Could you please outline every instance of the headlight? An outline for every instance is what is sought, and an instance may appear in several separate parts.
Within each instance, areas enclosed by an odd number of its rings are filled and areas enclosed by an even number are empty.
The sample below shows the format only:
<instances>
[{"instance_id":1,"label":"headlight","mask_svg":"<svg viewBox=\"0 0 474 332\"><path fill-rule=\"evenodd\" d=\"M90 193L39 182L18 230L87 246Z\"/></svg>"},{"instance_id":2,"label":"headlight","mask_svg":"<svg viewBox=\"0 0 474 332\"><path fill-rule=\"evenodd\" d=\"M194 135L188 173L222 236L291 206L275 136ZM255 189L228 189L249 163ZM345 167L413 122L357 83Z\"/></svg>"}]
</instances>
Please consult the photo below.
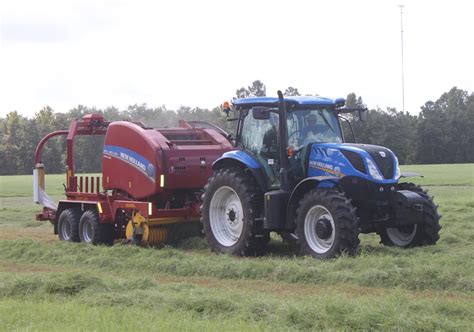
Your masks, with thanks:
<instances>
[{"instance_id":1,"label":"headlight","mask_svg":"<svg viewBox=\"0 0 474 332\"><path fill-rule=\"evenodd\" d=\"M395 159L395 164L396 168L395 173L395 179L398 180L401 176L401 171L399 165L398 158L395 156L394 155Z\"/></svg>"},{"instance_id":2,"label":"headlight","mask_svg":"<svg viewBox=\"0 0 474 332\"><path fill-rule=\"evenodd\" d=\"M369 174L376 180L382 181L383 179L382 175L380 173L374 163L368 158L366 158Z\"/></svg>"}]
</instances>

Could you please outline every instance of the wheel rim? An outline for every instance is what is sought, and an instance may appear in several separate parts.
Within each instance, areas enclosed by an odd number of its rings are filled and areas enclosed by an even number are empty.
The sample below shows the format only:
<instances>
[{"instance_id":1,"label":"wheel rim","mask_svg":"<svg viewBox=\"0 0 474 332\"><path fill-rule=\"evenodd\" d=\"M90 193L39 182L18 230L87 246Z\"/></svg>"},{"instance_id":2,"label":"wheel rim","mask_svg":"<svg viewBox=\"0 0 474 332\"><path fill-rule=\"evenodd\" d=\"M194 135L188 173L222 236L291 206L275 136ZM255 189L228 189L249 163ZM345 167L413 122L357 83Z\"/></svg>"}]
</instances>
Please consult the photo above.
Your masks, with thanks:
<instances>
[{"instance_id":1,"label":"wheel rim","mask_svg":"<svg viewBox=\"0 0 474 332\"><path fill-rule=\"evenodd\" d=\"M243 228L243 220L244 216L242 204L238 195L233 189L227 186L223 186L216 191L211 199L209 215L211 230L216 240L223 246L229 247L237 243L237 242L241 236Z\"/></svg>"},{"instance_id":2,"label":"wheel rim","mask_svg":"<svg viewBox=\"0 0 474 332\"><path fill-rule=\"evenodd\" d=\"M82 227L82 237L84 241L84 242L88 243L92 242L92 236L93 232L91 223L87 221L85 221Z\"/></svg>"},{"instance_id":3,"label":"wheel rim","mask_svg":"<svg viewBox=\"0 0 474 332\"><path fill-rule=\"evenodd\" d=\"M394 228L387 228L386 231L387 235L392 242L396 245L401 247L409 245L415 237L417 229L417 225L415 224L416 225Z\"/></svg>"},{"instance_id":4,"label":"wheel rim","mask_svg":"<svg viewBox=\"0 0 474 332\"><path fill-rule=\"evenodd\" d=\"M70 240L71 236L71 226L69 221L67 220L65 220L65 221L61 223L61 228L60 230L63 240L68 241Z\"/></svg>"},{"instance_id":5,"label":"wheel rim","mask_svg":"<svg viewBox=\"0 0 474 332\"><path fill-rule=\"evenodd\" d=\"M320 205L314 206L307 212L304 223L304 233L306 241L311 249L315 252L319 254L323 254L329 251L332 247L334 243L335 237L335 227L334 220L330 212L324 207ZM316 230L318 221L321 223L321 220L326 220L326 223L330 224L331 228L330 233L328 236L321 237Z\"/></svg>"}]
</instances>

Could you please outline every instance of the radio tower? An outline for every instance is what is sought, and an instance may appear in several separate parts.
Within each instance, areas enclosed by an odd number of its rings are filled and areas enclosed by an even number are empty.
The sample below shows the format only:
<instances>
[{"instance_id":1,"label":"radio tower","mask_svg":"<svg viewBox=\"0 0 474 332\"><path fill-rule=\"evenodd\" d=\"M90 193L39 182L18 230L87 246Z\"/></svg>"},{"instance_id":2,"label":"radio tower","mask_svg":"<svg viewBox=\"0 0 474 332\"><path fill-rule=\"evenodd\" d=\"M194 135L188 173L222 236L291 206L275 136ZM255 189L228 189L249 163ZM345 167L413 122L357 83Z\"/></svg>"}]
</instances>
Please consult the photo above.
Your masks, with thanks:
<instances>
[{"instance_id":1,"label":"radio tower","mask_svg":"<svg viewBox=\"0 0 474 332\"><path fill-rule=\"evenodd\" d=\"M405 112L405 103L404 74L404 52L403 33L404 35L403 26L403 10L404 6L402 3L401 5L399 5L400 9L400 13L401 33L401 68L402 88L402 111Z\"/></svg>"}]
</instances>

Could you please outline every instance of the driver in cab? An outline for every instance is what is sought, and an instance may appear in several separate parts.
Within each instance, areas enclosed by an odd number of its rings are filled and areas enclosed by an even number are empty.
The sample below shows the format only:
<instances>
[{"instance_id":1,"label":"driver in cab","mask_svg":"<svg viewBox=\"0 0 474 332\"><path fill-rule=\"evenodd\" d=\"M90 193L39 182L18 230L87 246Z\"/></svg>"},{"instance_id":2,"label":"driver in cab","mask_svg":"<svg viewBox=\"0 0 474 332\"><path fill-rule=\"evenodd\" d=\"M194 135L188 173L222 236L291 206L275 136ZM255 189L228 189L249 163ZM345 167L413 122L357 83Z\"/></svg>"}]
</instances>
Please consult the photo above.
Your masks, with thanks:
<instances>
[{"instance_id":1,"label":"driver in cab","mask_svg":"<svg viewBox=\"0 0 474 332\"><path fill-rule=\"evenodd\" d=\"M302 131L302 138L305 139L309 138L310 134L312 136L316 136L319 130L319 134L320 133L322 128L319 127L322 127L317 125L317 116L315 114L311 114L306 117L307 122L306 126Z\"/></svg>"},{"instance_id":2,"label":"driver in cab","mask_svg":"<svg viewBox=\"0 0 474 332\"><path fill-rule=\"evenodd\" d=\"M315 114L309 114L306 118L306 123L307 121L306 127L303 128L301 137L304 143L305 144L313 142L330 142L335 138L331 135L331 131L334 131L329 124L326 125L322 124L318 124L318 116Z\"/></svg>"}]
</instances>

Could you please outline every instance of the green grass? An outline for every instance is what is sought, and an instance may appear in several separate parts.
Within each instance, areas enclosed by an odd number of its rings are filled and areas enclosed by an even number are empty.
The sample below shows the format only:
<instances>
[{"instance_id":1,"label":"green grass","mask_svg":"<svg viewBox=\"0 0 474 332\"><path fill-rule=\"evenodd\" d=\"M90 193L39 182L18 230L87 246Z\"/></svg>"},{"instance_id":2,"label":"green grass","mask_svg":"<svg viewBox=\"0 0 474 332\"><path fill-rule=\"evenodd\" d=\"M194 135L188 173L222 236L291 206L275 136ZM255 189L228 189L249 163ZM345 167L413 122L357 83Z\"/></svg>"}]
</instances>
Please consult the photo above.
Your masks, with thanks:
<instances>
[{"instance_id":1,"label":"green grass","mask_svg":"<svg viewBox=\"0 0 474 332\"><path fill-rule=\"evenodd\" d=\"M32 176L22 175L17 175L15 176L0 176L0 197L32 197L33 184ZM45 177L45 184L47 195L64 195L64 185L66 182L66 174L47 174ZM78 176L98 176L101 174L75 174Z\"/></svg>"},{"instance_id":2,"label":"green grass","mask_svg":"<svg viewBox=\"0 0 474 332\"><path fill-rule=\"evenodd\" d=\"M407 165L401 166L402 172L413 172L418 173L424 176L423 178L419 178L415 181L422 185L432 185L455 186L474 186L474 164L437 164L435 165Z\"/></svg>"},{"instance_id":3,"label":"green grass","mask_svg":"<svg viewBox=\"0 0 474 332\"><path fill-rule=\"evenodd\" d=\"M355 257L343 257L329 261L317 261L310 258L297 256L274 235L270 244L268 254L258 258L239 258L211 253L203 239L197 238L183 240L175 247L156 249L117 244L111 247L91 246L58 242L50 224L34 221L34 214L41 209L31 202L31 176L0 177L0 330L293 330L472 330L474 323L474 188L473 165L455 165L403 166L403 171L425 173L425 178L408 179L425 185L439 206L442 228L440 241L434 246L404 250L380 246L378 237L372 234L361 236L361 253ZM50 175L46 180L48 191L57 200L62 198L64 175Z\"/></svg>"},{"instance_id":4,"label":"green grass","mask_svg":"<svg viewBox=\"0 0 474 332\"><path fill-rule=\"evenodd\" d=\"M56 329L75 327L80 329L117 330L141 329L152 330L154 326L171 330L191 329L196 330L208 329L253 330L354 329L414 329L425 330L468 329L470 325L471 301L460 297L447 303L434 296L415 298L408 293L396 290L387 293L382 297L376 294L361 294L355 297L331 288L312 296L296 295L283 297L276 292L231 288L226 285L207 286L186 282L161 282L151 277L117 275L110 281L107 274L88 272L46 273L41 276L28 276L6 277L0 292L5 299L0 306L7 314L3 326L17 328L26 323L38 327ZM27 303L31 301L36 302L39 307L49 307L48 312L40 309L39 313Z\"/></svg>"}]
</instances>

